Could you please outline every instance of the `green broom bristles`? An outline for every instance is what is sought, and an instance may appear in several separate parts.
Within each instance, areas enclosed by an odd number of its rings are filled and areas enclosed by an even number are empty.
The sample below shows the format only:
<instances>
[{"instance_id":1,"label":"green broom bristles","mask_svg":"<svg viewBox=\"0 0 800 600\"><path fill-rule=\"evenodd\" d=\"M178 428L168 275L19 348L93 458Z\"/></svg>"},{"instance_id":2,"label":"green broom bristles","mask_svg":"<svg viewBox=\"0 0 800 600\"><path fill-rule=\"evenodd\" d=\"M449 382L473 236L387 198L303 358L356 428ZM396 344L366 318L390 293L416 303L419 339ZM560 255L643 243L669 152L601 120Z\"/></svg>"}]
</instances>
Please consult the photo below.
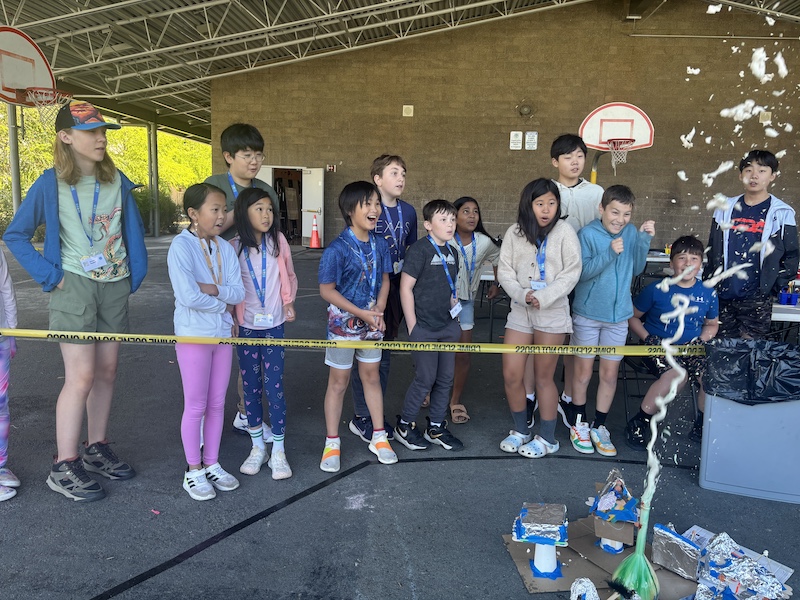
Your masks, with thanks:
<instances>
[{"instance_id":1,"label":"green broom bristles","mask_svg":"<svg viewBox=\"0 0 800 600\"><path fill-rule=\"evenodd\" d=\"M644 554L635 552L625 559L614 572L612 581L609 582L613 589L621 593L627 598L631 598L635 591L642 600L657 600L660 591L659 583L652 566Z\"/></svg>"}]
</instances>

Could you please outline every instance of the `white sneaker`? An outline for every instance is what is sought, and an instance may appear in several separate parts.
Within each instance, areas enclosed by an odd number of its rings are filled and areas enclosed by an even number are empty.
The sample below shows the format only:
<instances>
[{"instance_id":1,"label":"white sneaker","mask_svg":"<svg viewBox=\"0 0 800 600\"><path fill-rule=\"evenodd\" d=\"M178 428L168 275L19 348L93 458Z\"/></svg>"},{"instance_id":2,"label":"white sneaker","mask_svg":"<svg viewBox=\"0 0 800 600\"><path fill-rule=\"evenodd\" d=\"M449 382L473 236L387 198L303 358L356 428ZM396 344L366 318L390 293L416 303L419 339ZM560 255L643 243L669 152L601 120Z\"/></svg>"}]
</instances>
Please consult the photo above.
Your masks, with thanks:
<instances>
[{"instance_id":1,"label":"white sneaker","mask_svg":"<svg viewBox=\"0 0 800 600\"><path fill-rule=\"evenodd\" d=\"M590 431L588 423L581 421L580 416L578 416L575 425L570 427L570 440L574 449L581 453L588 454L594 453L594 449L590 437Z\"/></svg>"},{"instance_id":2,"label":"white sneaker","mask_svg":"<svg viewBox=\"0 0 800 600\"><path fill-rule=\"evenodd\" d=\"M205 470L207 480L218 490L223 491L232 491L239 487L239 481L232 475L223 469L218 461L215 463L206 467Z\"/></svg>"},{"instance_id":3,"label":"white sneaker","mask_svg":"<svg viewBox=\"0 0 800 600\"><path fill-rule=\"evenodd\" d=\"M262 435L264 443L273 443L273 432L270 426L266 423L262 421Z\"/></svg>"},{"instance_id":4,"label":"white sneaker","mask_svg":"<svg viewBox=\"0 0 800 600\"><path fill-rule=\"evenodd\" d=\"M591 440L595 448L600 455L609 457L617 455L617 451L610 438L610 433L604 425L590 429L590 434Z\"/></svg>"},{"instance_id":5,"label":"white sneaker","mask_svg":"<svg viewBox=\"0 0 800 600\"><path fill-rule=\"evenodd\" d=\"M292 471L289 465L284 452L279 451L273 453L268 463L269 468L272 470L272 478L275 480L289 479L292 475Z\"/></svg>"},{"instance_id":6,"label":"white sneaker","mask_svg":"<svg viewBox=\"0 0 800 600\"><path fill-rule=\"evenodd\" d=\"M528 443L533 437L531 433L523 434L511 429L508 436L500 443L500 449L505 452L510 453L517 453L520 447L524 444Z\"/></svg>"},{"instance_id":7,"label":"white sneaker","mask_svg":"<svg viewBox=\"0 0 800 600\"><path fill-rule=\"evenodd\" d=\"M243 415L237 410L233 419L232 426L235 432L241 433L249 435L249 426L247 417Z\"/></svg>"},{"instance_id":8,"label":"white sneaker","mask_svg":"<svg viewBox=\"0 0 800 600\"><path fill-rule=\"evenodd\" d=\"M0 502L7 500L15 496L17 493L16 489L2 485L0 485Z\"/></svg>"},{"instance_id":9,"label":"white sneaker","mask_svg":"<svg viewBox=\"0 0 800 600\"><path fill-rule=\"evenodd\" d=\"M340 441L328 441L327 439L320 464L320 469L325 472L335 473L340 470Z\"/></svg>"},{"instance_id":10,"label":"white sneaker","mask_svg":"<svg viewBox=\"0 0 800 600\"><path fill-rule=\"evenodd\" d=\"M382 464L393 464L398 462L398 457L391 447L388 441L386 431L382 432L384 433L374 434L369 444L369 450L378 457L379 462Z\"/></svg>"},{"instance_id":11,"label":"white sneaker","mask_svg":"<svg viewBox=\"0 0 800 600\"><path fill-rule=\"evenodd\" d=\"M249 455L240 467L240 472L247 475L256 475L260 470L262 465L268 461L269 457L265 449L262 449L256 446L253 446Z\"/></svg>"},{"instance_id":12,"label":"white sneaker","mask_svg":"<svg viewBox=\"0 0 800 600\"><path fill-rule=\"evenodd\" d=\"M20 482L18 478L14 475L12 471L6 467L0 467L0 486L4 486L12 488L20 487Z\"/></svg>"},{"instance_id":13,"label":"white sneaker","mask_svg":"<svg viewBox=\"0 0 800 600\"><path fill-rule=\"evenodd\" d=\"M213 487L207 480L205 471L203 468L194 470L187 470L184 475L183 487L193 499L200 501L210 500L216 497L216 493Z\"/></svg>"}]
</instances>

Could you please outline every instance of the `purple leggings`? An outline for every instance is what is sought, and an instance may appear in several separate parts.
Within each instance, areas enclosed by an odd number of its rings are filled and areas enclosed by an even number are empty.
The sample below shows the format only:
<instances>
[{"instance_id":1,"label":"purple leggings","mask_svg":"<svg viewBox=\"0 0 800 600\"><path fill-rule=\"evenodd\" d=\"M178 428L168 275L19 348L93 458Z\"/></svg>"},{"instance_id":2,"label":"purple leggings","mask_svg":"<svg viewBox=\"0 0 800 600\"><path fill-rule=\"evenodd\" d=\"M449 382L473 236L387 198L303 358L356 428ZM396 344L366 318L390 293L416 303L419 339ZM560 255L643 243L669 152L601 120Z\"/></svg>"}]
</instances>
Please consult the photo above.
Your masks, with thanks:
<instances>
[{"instance_id":1,"label":"purple leggings","mask_svg":"<svg viewBox=\"0 0 800 600\"><path fill-rule=\"evenodd\" d=\"M189 465L203 464L210 465L218 462L219 449L223 427L225 399L231 372L233 346L176 343L176 353L181 375L184 394L184 410L181 422L181 434L186 460ZM204 415L205 417L203 432L203 455L201 460L200 443L200 425Z\"/></svg>"},{"instance_id":2,"label":"purple leggings","mask_svg":"<svg viewBox=\"0 0 800 600\"><path fill-rule=\"evenodd\" d=\"M6 338L0 342L0 467L5 466L7 459L8 438L10 425L10 419L8 407L8 393L10 358L10 343Z\"/></svg>"}]
</instances>

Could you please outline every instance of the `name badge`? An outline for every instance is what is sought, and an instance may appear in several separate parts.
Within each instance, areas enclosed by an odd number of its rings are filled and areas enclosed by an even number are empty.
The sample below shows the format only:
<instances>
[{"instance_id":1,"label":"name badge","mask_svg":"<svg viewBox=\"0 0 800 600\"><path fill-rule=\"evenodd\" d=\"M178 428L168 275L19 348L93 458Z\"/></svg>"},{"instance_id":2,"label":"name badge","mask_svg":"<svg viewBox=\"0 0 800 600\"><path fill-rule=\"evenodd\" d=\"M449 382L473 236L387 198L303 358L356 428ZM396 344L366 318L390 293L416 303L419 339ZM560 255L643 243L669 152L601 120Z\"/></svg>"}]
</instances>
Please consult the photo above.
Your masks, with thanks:
<instances>
[{"instance_id":1,"label":"name badge","mask_svg":"<svg viewBox=\"0 0 800 600\"><path fill-rule=\"evenodd\" d=\"M87 272L103 267L107 265L107 261L102 254L95 254L97 255L83 257L80 261L83 269Z\"/></svg>"},{"instance_id":2,"label":"name badge","mask_svg":"<svg viewBox=\"0 0 800 600\"><path fill-rule=\"evenodd\" d=\"M535 281L531 280L530 285L532 290L537 291L545 288L547 284L545 283L547 282L539 281Z\"/></svg>"},{"instance_id":3,"label":"name badge","mask_svg":"<svg viewBox=\"0 0 800 600\"><path fill-rule=\"evenodd\" d=\"M404 262L404 260L400 260L393 263L393 273L396 274L400 274L402 270Z\"/></svg>"},{"instance_id":4,"label":"name badge","mask_svg":"<svg viewBox=\"0 0 800 600\"><path fill-rule=\"evenodd\" d=\"M456 302L451 308L449 312L452 318L456 319L455 318L459 315L463 308L463 307L460 302Z\"/></svg>"},{"instance_id":5,"label":"name badge","mask_svg":"<svg viewBox=\"0 0 800 600\"><path fill-rule=\"evenodd\" d=\"M259 326L268 328L272 328L274 323L274 319L272 314L255 314L254 316L253 323L255 326Z\"/></svg>"}]
</instances>

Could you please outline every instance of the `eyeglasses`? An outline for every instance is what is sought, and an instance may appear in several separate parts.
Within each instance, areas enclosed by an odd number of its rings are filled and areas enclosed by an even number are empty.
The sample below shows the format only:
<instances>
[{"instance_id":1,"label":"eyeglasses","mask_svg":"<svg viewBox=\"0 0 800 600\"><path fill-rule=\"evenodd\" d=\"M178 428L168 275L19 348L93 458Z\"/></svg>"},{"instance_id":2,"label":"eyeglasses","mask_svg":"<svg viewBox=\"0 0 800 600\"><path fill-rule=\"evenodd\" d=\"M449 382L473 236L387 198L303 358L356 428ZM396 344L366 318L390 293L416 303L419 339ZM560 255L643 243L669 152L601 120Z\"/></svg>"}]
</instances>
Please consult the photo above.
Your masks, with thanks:
<instances>
[{"instance_id":1,"label":"eyeglasses","mask_svg":"<svg viewBox=\"0 0 800 600\"><path fill-rule=\"evenodd\" d=\"M242 159L246 163L250 163L254 162L258 163L263 162L264 158L263 153L257 153L253 154L249 153L240 154L242 153L234 155L238 158Z\"/></svg>"}]
</instances>

